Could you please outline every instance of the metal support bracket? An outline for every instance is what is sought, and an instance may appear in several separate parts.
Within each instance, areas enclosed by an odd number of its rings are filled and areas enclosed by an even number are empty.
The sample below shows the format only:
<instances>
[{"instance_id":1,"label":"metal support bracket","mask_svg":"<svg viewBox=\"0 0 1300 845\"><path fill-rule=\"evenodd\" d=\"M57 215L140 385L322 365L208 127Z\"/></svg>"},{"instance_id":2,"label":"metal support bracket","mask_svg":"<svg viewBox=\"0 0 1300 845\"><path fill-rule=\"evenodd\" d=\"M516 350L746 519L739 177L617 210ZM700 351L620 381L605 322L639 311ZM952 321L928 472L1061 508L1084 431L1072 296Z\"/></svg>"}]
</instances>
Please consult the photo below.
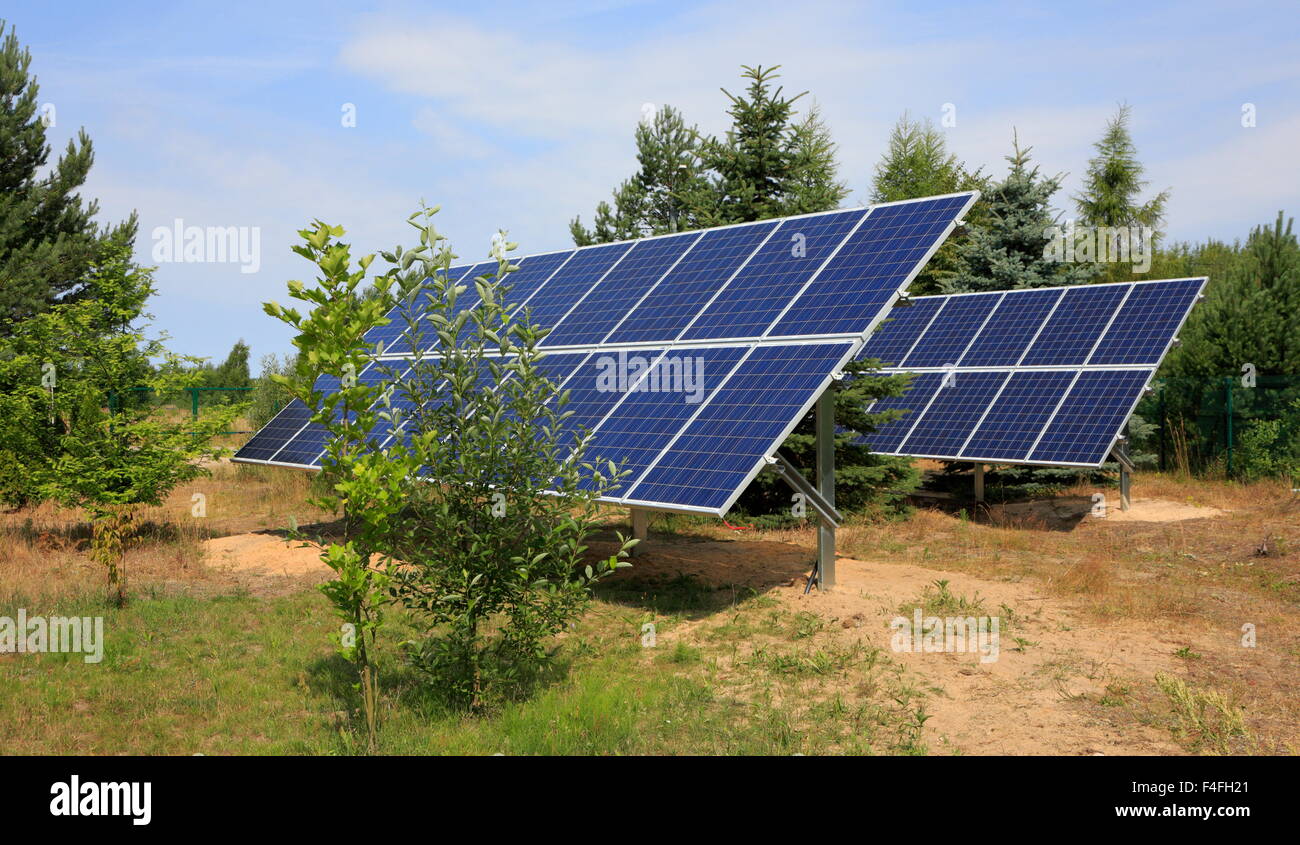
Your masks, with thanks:
<instances>
[{"instance_id":1,"label":"metal support bracket","mask_svg":"<svg viewBox=\"0 0 1300 845\"><path fill-rule=\"evenodd\" d=\"M778 452L774 455L767 458L768 468L780 476L797 492L801 494L812 508L816 511L821 519L827 520L833 525L837 526L843 522L843 517L800 472L791 462Z\"/></svg>"},{"instance_id":2,"label":"metal support bracket","mask_svg":"<svg viewBox=\"0 0 1300 845\"><path fill-rule=\"evenodd\" d=\"M1111 456L1120 464L1120 508L1124 511L1129 510L1131 503L1131 474L1136 468L1128 454L1127 437L1119 437L1111 451Z\"/></svg>"}]
</instances>

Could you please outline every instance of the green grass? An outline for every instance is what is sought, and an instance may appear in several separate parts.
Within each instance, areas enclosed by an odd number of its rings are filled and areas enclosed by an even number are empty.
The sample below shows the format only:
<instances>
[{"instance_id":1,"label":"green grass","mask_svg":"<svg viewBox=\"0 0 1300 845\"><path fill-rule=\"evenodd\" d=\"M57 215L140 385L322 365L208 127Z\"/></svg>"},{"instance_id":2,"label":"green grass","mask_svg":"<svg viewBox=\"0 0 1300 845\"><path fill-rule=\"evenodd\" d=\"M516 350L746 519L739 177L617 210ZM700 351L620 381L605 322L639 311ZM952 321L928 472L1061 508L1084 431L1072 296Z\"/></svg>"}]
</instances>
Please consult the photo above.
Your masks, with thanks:
<instances>
[{"instance_id":1,"label":"green grass","mask_svg":"<svg viewBox=\"0 0 1300 845\"><path fill-rule=\"evenodd\" d=\"M500 703L482 717L450 709L422 675L402 663L398 643L407 632L399 613L381 646L382 720L379 752L391 754L680 754L923 753L924 697L907 688L900 671L877 649L835 642L814 617L781 610L771 598L679 579L665 584L620 584L603 589L577 627L562 638L554 667L527 698ZM276 598L230 595L200 598L139 592L125 609L111 611L96 597L43 604L10 602L0 613L12 617L21 606L31 615L104 615L104 661L87 665L79 655L0 655L0 749L19 754L355 754L365 750L350 666L335 654L331 636L339 628L322 595L308 591ZM657 649L641 647L641 625L653 620L661 637ZM690 630L662 636L689 620L700 623Z\"/></svg>"}]
</instances>

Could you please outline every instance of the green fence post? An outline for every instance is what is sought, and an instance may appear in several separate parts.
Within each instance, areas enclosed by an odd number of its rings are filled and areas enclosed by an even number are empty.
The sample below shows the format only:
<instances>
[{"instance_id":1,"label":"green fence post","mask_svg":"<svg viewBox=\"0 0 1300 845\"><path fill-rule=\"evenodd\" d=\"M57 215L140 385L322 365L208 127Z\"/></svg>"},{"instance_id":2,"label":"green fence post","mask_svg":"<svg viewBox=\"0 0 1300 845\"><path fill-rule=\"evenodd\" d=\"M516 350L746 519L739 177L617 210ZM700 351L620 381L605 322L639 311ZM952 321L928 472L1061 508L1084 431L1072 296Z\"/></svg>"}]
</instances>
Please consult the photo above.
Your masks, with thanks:
<instances>
[{"instance_id":1,"label":"green fence post","mask_svg":"<svg viewBox=\"0 0 1300 845\"><path fill-rule=\"evenodd\" d=\"M1234 444L1233 403L1233 377L1225 377L1226 407L1227 474L1230 478L1233 473L1233 448Z\"/></svg>"},{"instance_id":2,"label":"green fence post","mask_svg":"<svg viewBox=\"0 0 1300 845\"><path fill-rule=\"evenodd\" d=\"M197 419L199 415L199 388L190 388L187 390L191 393L192 407L192 418Z\"/></svg>"}]
</instances>

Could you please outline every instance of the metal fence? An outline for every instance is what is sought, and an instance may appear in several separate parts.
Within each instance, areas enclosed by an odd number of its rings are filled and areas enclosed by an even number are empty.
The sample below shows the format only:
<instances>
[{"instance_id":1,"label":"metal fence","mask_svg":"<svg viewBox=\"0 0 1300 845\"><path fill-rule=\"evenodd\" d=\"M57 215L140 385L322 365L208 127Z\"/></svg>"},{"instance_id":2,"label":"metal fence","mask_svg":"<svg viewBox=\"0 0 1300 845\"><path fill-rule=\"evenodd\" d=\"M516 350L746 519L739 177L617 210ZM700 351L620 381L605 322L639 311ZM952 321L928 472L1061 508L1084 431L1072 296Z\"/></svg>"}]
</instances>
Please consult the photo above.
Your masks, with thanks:
<instances>
[{"instance_id":1,"label":"metal fence","mask_svg":"<svg viewBox=\"0 0 1300 845\"><path fill-rule=\"evenodd\" d=\"M110 411L115 411L127 404L148 402L159 408L170 406L183 410L187 407L192 419L198 419L205 395L209 396L207 403L225 404L246 399L254 389L253 387L197 387L183 388L173 394L156 395L155 391L148 387L136 387L122 393L114 391L108 395L108 404ZM232 430L219 433L223 435L241 435L252 434L255 430Z\"/></svg>"},{"instance_id":2,"label":"metal fence","mask_svg":"<svg viewBox=\"0 0 1300 845\"><path fill-rule=\"evenodd\" d=\"M1210 379L1164 378L1153 383L1154 392L1138 405L1136 423L1131 431L1136 449L1155 453L1160 470L1177 469L1200 472L1220 471L1229 478L1265 474L1289 474L1300 467L1300 376L1249 375ZM1278 472L1262 472L1272 461L1278 465ZM1141 429L1143 422L1156 428L1144 434Z\"/></svg>"}]
</instances>

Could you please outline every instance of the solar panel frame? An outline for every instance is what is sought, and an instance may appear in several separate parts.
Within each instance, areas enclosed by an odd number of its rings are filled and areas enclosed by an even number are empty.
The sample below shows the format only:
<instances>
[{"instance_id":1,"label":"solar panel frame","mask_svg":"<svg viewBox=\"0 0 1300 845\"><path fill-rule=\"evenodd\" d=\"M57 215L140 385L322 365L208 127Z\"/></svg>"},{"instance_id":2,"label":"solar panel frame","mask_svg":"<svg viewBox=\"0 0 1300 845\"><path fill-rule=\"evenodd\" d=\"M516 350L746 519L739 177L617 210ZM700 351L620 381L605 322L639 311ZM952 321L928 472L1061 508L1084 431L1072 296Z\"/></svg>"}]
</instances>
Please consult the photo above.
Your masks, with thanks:
<instances>
[{"instance_id":1,"label":"solar panel frame","mask_svg":"<svg viewBox=\"0 0 1300 845\"><path fill-rule=\"evenodd\" d=\"M768 462L770 455L800 422L832 382L839 377L844 366L860 349L862 344L888 312L888 306L907 287L977 199L979 192L963 192L956 194L876 205L862 209L838 209L772 220L755 221L691 233L677 233L658 237L679 238L694 236L687 247L599 341L549 346L543 340L542 349L549 354L582 353L582 359L566 376L559 389L566 390L599 352L620 350L659 351L651 366L658 367L665 356L675 351L716 346L733 346L747 350L671 439L642 474L647 475L732 378L759 348L828 344L845 347L834 358L834 367L804 389L811 388L797 415L784 426L764 456L752 467L721 508L680 506L672 502L633 501L630 497L604 497L604 501L642 505L656 509L721 515L734 504L735 500ZM920 250L909 241L902 244L900 255L882 264L898 264L899 283L890 289L870 294L882 298L884 305L864 315L860 325L826 334L775 336L771 333L877 209L914 204L929 214L949 214L950 218L936 234L928 233L923 236L933 239L919 256L908 256L907 250ZM811 274L792 290L758 335L739 336L727 332L716 337L697 334L687 337L706 313L725 297L731 285L778 233L789 233L799 220L850 214L861 211L849 226L833 232L832 247ZM635 311L711 231L747 226L769 227L762 237L755 240L752 248L734 257L724 280L708 295L699 299L672 338L618 344L608 342ZM601 283L625 258L657 237L583 247L572 250L550 275L526 295L513 310L531 307L552 285L552 281L585 251L627 243L627 249L591 283L584 288L554 324L557 328L589 298ZM603 409L599 417L591 416L593 432L616 414L626 399L626 394ZM924 220L913 222L904 216L898 222L901 231L885 244L885 248L928 223ZM456 283L467 284L472 277L491 270L494 261L471 265ZM930 208L925 204L944 199L960 199L952 208ZM409 356L386 351L381 359L389 361ZM477 293L467 292L466 307L477 301ZM518 263L523 267L530 256L523 256ZM652 368L645 369L640 378L647 377ZM627 493L636 493L629 485ZM316 470L320 467L299 465ZM629 480L639 484L641 479Z\"/></svg>"}]
</instances>

